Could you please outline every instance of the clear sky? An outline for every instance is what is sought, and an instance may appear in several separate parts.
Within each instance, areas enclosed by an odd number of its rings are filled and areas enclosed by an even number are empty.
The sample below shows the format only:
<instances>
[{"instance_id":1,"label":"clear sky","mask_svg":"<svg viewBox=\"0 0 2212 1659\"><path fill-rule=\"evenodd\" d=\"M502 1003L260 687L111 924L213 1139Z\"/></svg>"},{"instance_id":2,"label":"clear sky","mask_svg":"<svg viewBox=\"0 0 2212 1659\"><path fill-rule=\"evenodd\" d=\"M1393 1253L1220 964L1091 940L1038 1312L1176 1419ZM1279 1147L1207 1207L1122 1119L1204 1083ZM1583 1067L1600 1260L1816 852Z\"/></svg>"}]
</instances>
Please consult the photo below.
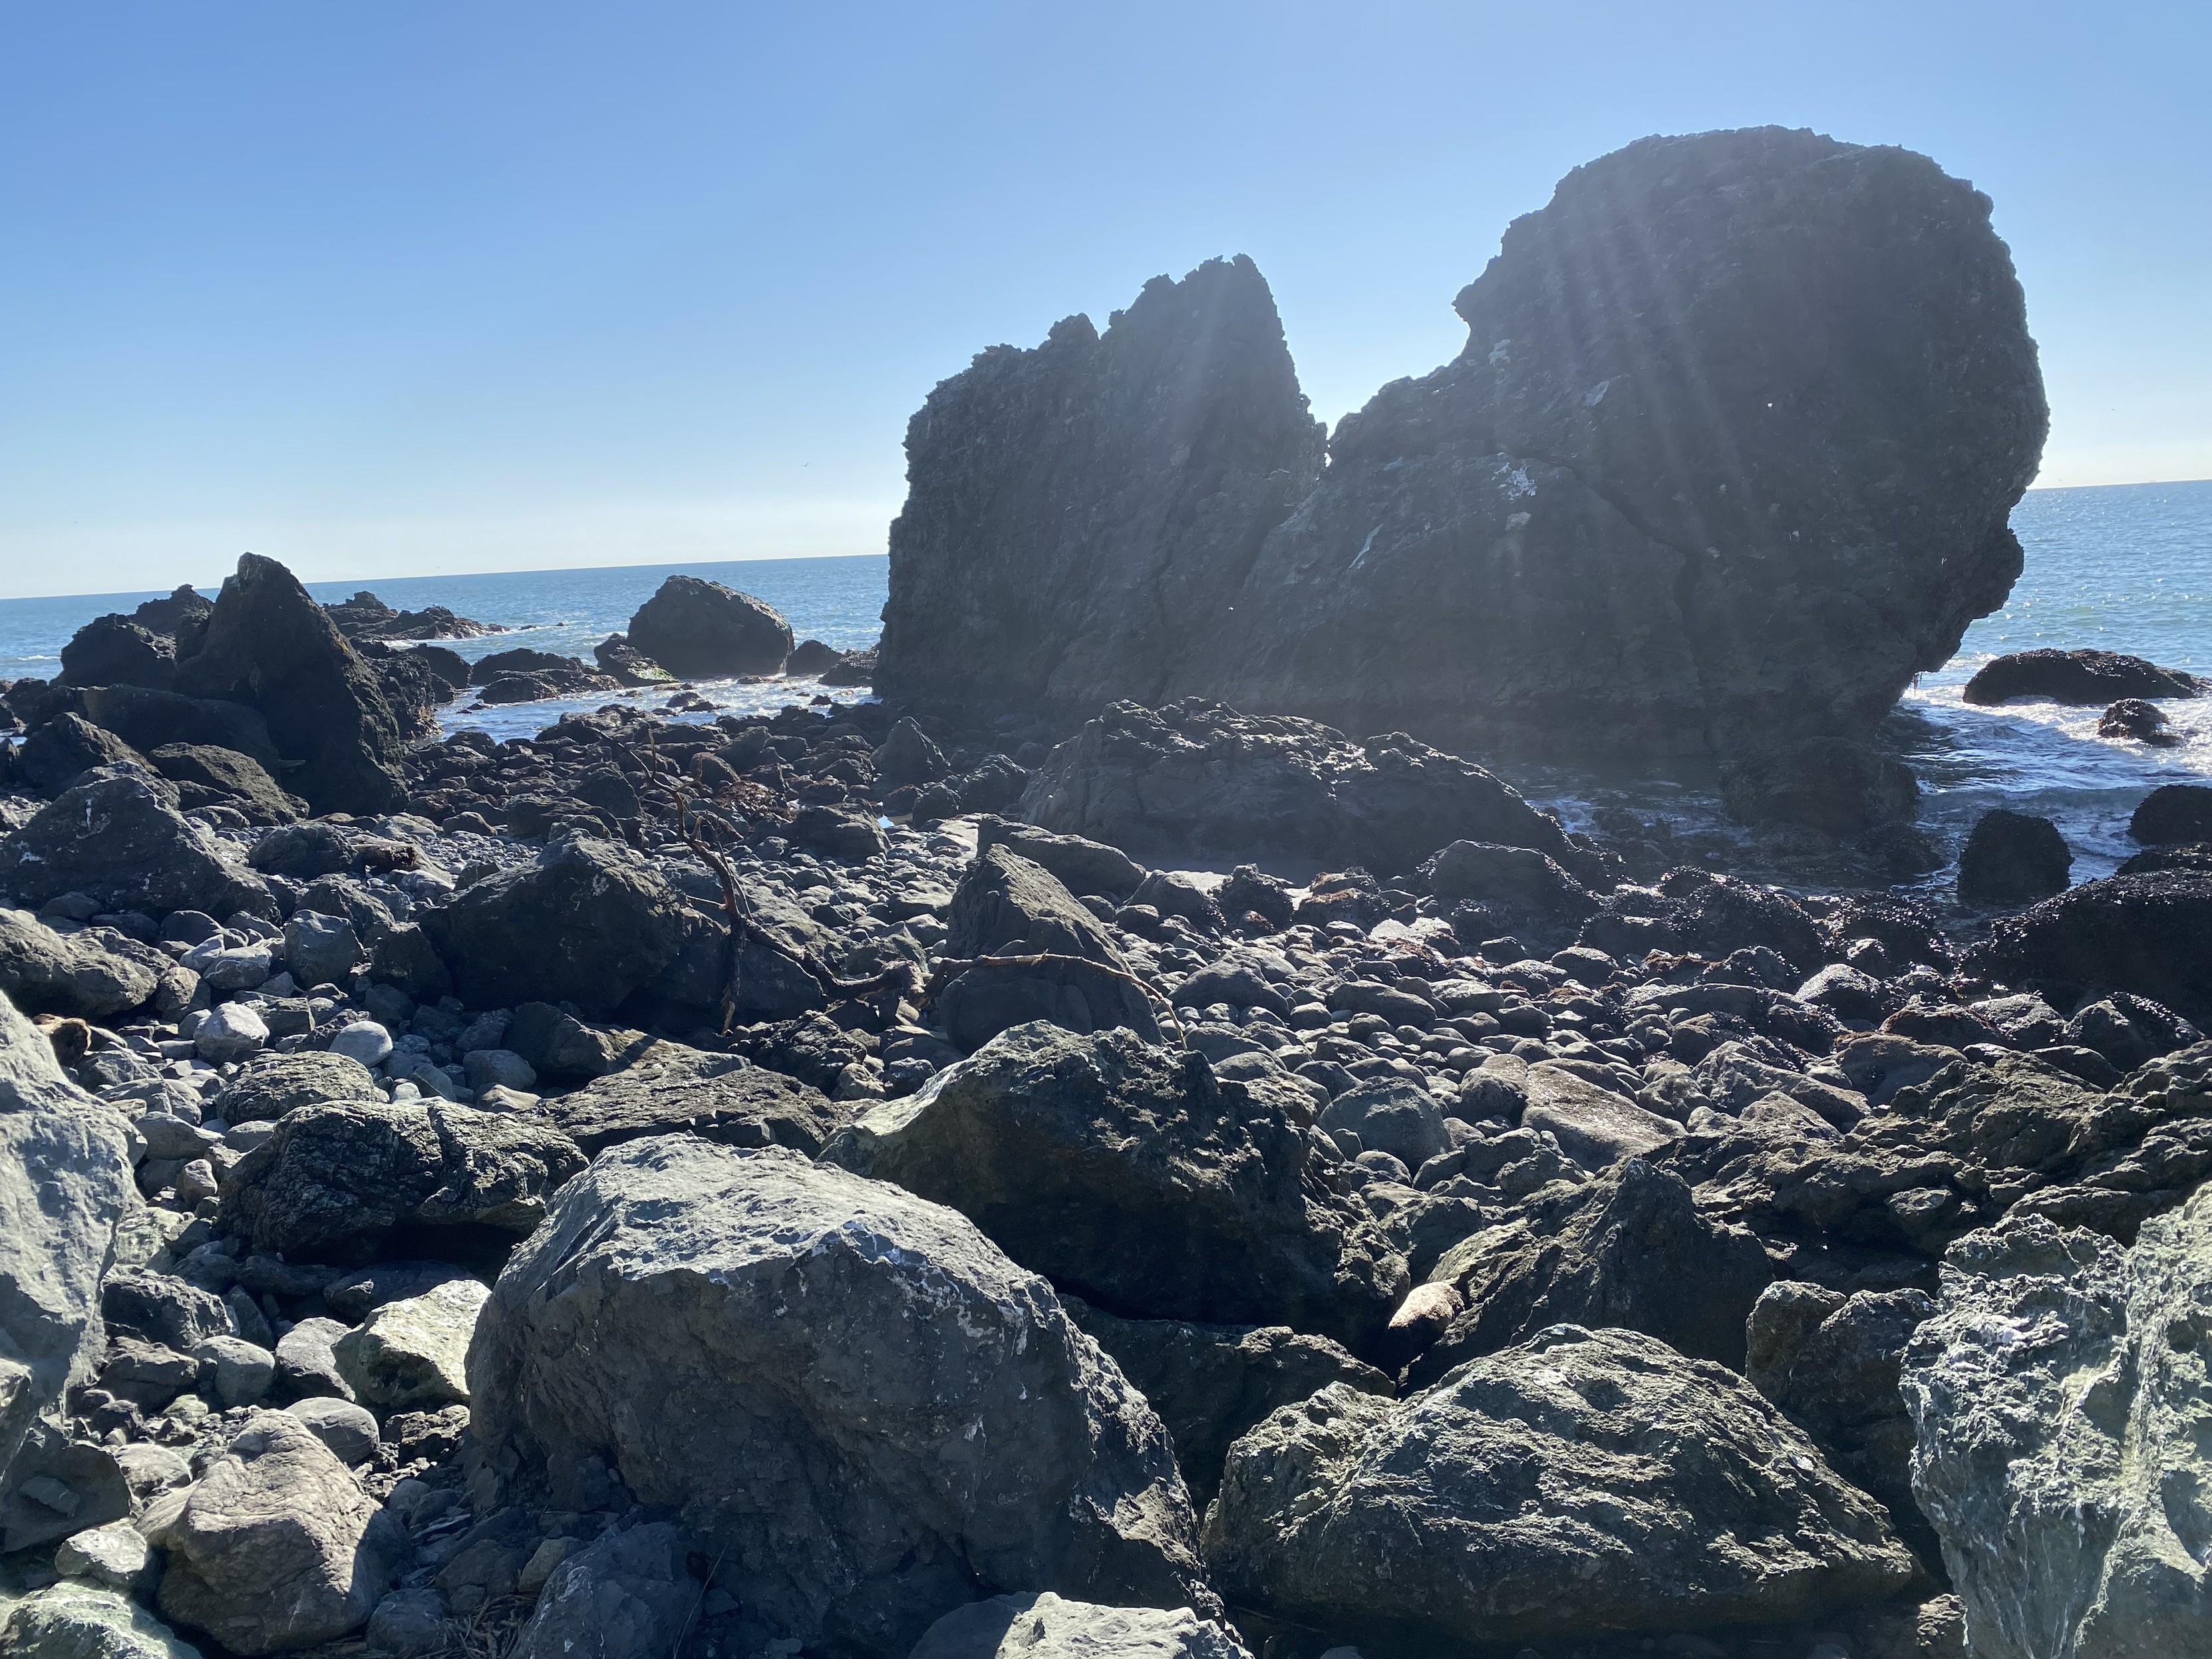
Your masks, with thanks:
<instances>
[{"instance_id":1,"label":"clear sky","mask_svg":"<svg viewBox=\"0 0 2212 1659\"><path fill-rule=\"evenodd\" d=\"M1462 343L1450 299L1569 167L1645 134L1776 122L1923 150L1989 192L2024 280L2054 412L2045 485L2206 477L2212 474L2212 14L2205 4L1695 3L970 3L770 6L727 0L0 1L0 595L135 590L216 579L249 547L316 579L878 550L903 491L903 423L931 386L991 343L1036 343L1055 319L1081 309L1101 322L1149 276L1242 251L1271 279L1315 410L1333 422L1388 379L1433 368Z\"/></svg>"}]
</instances>

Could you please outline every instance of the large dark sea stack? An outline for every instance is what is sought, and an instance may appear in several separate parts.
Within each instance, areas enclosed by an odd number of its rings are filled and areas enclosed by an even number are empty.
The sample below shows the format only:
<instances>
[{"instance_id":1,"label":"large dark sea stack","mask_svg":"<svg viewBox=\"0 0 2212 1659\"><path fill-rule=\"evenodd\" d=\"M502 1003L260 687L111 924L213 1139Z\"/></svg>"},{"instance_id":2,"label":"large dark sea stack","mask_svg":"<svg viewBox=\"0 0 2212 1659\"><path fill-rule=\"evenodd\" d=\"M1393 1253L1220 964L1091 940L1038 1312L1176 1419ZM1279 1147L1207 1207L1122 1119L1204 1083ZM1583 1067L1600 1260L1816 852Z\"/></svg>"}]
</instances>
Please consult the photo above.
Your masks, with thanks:
<instances>
[{"instance_id":1,"label":"large dark sea stack","mask_svg":"<svg viewBox=\"0 0 2212 1659\"><path fill-rule=\"evenodd\" d=\"M1213 653L1188 663L1182 690L1206 689L1244 708L1295 709L1358 732L1391 728L1473 745L1741 756L1815 735L1863 736L1917 672L1946 661L1969 622L2001 605L2021 565L2007 514L2036 471L2048 417L2021 291L1983 195L1911 151L1844 144L1806 131L1762 129L1643 141L1571 173L1547 206L1509 227L1498 257L1455 301L1470 335L1461 357L1425 379L1393 383L1337 429L1324 482L1267 543Z\"/></svg>"},{"instance_id":2,"label":"large dark sea stack","mask_svg":"<svg viewBox=\"0 0 2212 1659\"><path fill-rule=\"evenodd\" d=\"M934 391L908 428L909 497L890 532L890 584L875 686L884 699L964 714L1012 708L1086 716L1116 697L1153 703L1168 681L1210 658L1224 616L1267 533L1312 486L1322 464L1323 434L1299 388L1269 288L1248 258L1206 263L1178 283L1156 277L1101 336L1086 316L1067 318L1034 350L995 346Z\"/></svg>"}]
</instances>

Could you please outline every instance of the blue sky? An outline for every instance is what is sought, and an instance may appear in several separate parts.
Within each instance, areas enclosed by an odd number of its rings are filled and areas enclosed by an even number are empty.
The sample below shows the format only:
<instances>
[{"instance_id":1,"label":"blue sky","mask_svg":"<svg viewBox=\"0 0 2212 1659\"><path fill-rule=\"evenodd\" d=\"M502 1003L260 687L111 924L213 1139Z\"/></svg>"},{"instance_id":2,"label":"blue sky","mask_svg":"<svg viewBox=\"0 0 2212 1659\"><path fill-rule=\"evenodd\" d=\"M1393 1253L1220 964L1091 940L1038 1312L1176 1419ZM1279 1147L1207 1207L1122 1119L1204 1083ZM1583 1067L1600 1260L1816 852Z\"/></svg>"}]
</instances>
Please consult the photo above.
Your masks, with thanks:
<instances>
[{"instance_id":1,"label":"blue sky","mask_svg":"<svg viewBox=\"0 0 2212 1659\"><path fill-rule=\"evenodd\" d=\"M2189 6L1300 3L819 5L481 0L36 4L0 0L0 595L129 590L217 578L248 547L319 579L878 550L903 490L903 423L931 386L990 343L1031 343L1072 311L1103 320L1149 276L1242 251L1269 276L1316 412L1334 422L1388 379L1433 368L1462 343L1449 300L1569 167L1644 134L1774 122L1922 149L1990 192L2026 283L2054 412L2045 485L2212 476L2212 8Z\"/></svg>"}]
</instances>

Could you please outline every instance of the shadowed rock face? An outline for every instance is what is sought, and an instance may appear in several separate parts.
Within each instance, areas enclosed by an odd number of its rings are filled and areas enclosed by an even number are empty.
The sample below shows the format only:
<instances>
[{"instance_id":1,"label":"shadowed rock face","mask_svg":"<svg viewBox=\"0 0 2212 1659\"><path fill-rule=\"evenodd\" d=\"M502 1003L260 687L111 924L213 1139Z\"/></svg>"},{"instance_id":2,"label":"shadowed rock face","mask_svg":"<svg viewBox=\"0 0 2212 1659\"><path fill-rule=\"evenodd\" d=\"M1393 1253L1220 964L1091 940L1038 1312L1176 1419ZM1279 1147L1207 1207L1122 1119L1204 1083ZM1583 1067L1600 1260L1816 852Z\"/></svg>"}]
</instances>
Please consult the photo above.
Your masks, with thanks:
<instances>
[{"instance_id":1,"label":"shadowed rock face","mask_svg":"<svg viewBox=\"0 0 2212 1659\"><path fill-rule=\"evenodd\" d=\"M909 496L890 533L891 582L875 684L884 697L951 708L1048 706L1083 715L1121 696L1147 700L1212 637L1267 533L1311 486L1322 466L1322 433L1300 391L1268 286L1249 258L1208 262L1178 283L1156 277L1101 336L1085 316L1064 319L1036 349L994 347L935 390L908 428Z\"/></svg>"},{"instance_id":2,"label":"shadowed rock face","mask_svg":"<svg viewBox=\"0 0 2212 1659\"><path fill-rule=\"evenodd\" d=\"M1395 381L1336 429L1324 473L1266 288L1248 261L1206 265L1180 284L1156 281L1101 338L1075 318L1034 352L995 349L936 392L908 430L910 497L892 532L891 586L878 690L893 702L1086 712L1111 699L1218 698L1249 714L1306 714L1356 733L1396 730L1460 748L1739 757L1819 737L1864 738L1916 672L1943 663L1971 620L2001 605L2021 564L2006 517L2037 467L2048 417L2021 289L1984 196L1912 152L1846 145L1808 132L1765 129L1644 140L1571 173L1549 205L1510 227L1497 259L1456 301L1470 336L1462 356L1423 379Z\"/></svg>"}]
</instances>

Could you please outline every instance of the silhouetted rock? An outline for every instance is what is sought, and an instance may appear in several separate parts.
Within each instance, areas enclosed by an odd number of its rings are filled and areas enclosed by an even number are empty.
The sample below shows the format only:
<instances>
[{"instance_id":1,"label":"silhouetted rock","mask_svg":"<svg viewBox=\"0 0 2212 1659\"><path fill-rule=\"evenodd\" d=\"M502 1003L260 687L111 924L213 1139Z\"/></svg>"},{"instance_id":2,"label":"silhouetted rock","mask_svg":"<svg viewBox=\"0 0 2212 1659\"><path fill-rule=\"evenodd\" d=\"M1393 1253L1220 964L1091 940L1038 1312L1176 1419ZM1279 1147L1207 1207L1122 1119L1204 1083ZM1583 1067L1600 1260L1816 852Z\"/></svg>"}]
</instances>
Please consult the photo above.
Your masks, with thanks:
<instances>
[{"instance_id":1,"label":"silhouetted rock","mask_svg":"<svg viewBox=\"0 0 2212 1659\"><path fill-rule=\"evenodd\" d=\"M801 642L793 649L784 665L784 673L793 677L817 677L842 660L843 654L820 640L810 638Z\"/></svg>"},{"instance_id":2,"label":"silhouetted rock","mask_svg":"<svg viewBox=\"0 0 2212 1659\"><path fill-rule=\"evenodd\" d=\"M2200 696L2208 682L2184 672L2160 667L2142 658L2104 651L2043 648L1996 657L1976 671L1961 694L1965 702L1991 706L2014 697L2040 698L2071 705L2095 705L2122 698L2156 698Z\"/></svg>"},{"instance_id":3,"label":"silhouetted rock","mask_svg":"<svg viewBox=\"0 0 2212 1659\"><path fill-rule=\"evenodd\" d=\"M1063 319L1035 349L994 346L936 388L907 428L908 498L890 533L890 586L874 686L888 700L970 711L1049 708L1079 716L1116 697L1156 702L1174 675L1206 656L1261 540L1311 487L1322 466L1322 432L1300 390L1270 291L1249 258L1209 261L1180 281L1155 277L1101 336L1086 316Z\"/></svg>"},{"instance_id":4,"label":"silhouetted rock","mask_svg":"<svg viewBox=\"0 0 2212 1659\"><path fill-rule=\"evenodd\" d=\"M176 672L174 641L117 613L97 617L80 629L61 651L62 683L77 686L137 685L165 690L173 690Z\"/></svg>"},{"instance_id":5,"label":"silhouetted rock","mask_svg":"<svg viewBox=\"0 0 2212 1659\"><path fill-rule=\"evenodd\" d=\"M2130 820L2129 833L2133 840L2149 845L2212 841L2212 788L2203 785L2172 784L2155 788L2136 808Z\"/></svg>"},{"instance_id":6,"label":"silhouetted rock","mask_svg":"<svg viewBox=\"0 0 2212 1659\"><path fill-rule=\"evenodd\" d=\"M2172 871L2085 883L1997 924L1988 941L1968 956L1966 969L2003 982L2039 990L2059 1007L2071 1006L2087 993L2122 990L2148 997L2196 1021L2212 1019L2212 877L2190 872Z\"/></svg>"},{"instance_id":7,"label":"silhouetted rock","mask_svg":"<svg viewBox=\"0 0 2212 1659\"><path fill-rule=\"evenodd\" d=\"M286 781L319 811L375 812L393 810L403 803L405 793L395 769L404 742L402 727L373 673L289 570L273 560L247 553L225 583L198 641L179 652L177 685L182 693L246 703L261 714L276 745L300 763Z\"/></svg>"},{"instance_id":8,"label":"silhouetted rock","mask_svg":"<svg viewBox=\"0 0 2212 1659\"><path fill-rule=\"evenodd\" d=\"M212 611L214 604L187 584L175 588L167 598L141 602L128 619L153 633L174 639L182 630L200 625Z\"/></svg>"},{"instance_id":9,"label":"silhouetted rock","mask_svg":"<svg viewBox=\"0 0 2212 1659\"><path fill-rule=\"evenodd\" d=\"M503 627L459 617L446 607L434 605L420 611L396 611L371 591L357 591L349 599L324 607L342 632L350 639L428 641L452 638L472 638L506 630Z\"/></svg>"},{"instance_id":10,"label":"silhouetted rock","mask_svg":"<svg viewBox=\"0 0 2212 1659\"><path fill-rule=\"evenodd\" d=\"M266 721L256 709L230 700L192 697L135 685L81 689L58 688L48 705L52 714L75 712L116 734L144 754L172 744L187 744L230 749L245 755L266 769L283 763Z\"/></svg>"},{"instance_id":11,"label":"silhouetted rock","mask_svg":"<svg viewBox=\"0 0 2212 1659\"><path fill-rule=\"evenodd\" d=\"M2150 746L2172 747L2180 741L2179 735L2171 730L2166 714L2151 702L2140 698L2129 697L2114 702L2100 718L2098 735L2109 739L2137 741Z\"/></svg>"},{"instance_id":12,"label":"silhouetted rock","mask_svg":"<svg viewBox=\"0 0 2212 1659\"><path fill-rule=\"evenodd\" d=\"M1959 858L1958 892L1962 902L1980 904L2020 904L2050 896L2066 889L2073 857L2056 824L2047 818L1998 809L1986 813L1977 822Z\"/></svg>"},{"instance_id":13,"label":"silhouetted rock","mask_svg":"<svg viewBox=\"0 0 2212 1659\"><path fill-rule=\"evenodd\" d=\"M1853 836L1872 826L1908 822L1915 813L1919 795L1917 782L1905 764L1862 743L1833 738L1816 738L1726 768L1722 777L1723 799L1730 816L1748 825L1796 824L1839 837Z\"/></svg>"},{"instance_id":14,"label":"silhouetted rock","mask_svg":"<svg viewBox=\"0 0 2212 1659\"><path fill-rule=\"evenodd\" d=\"M793 634L783 617L763 601L717 583L687 575L671 575L632 617L627 633L631 646L676 675L690 678L718 678L751 673L775 673L781 669L792 649Z\"/></svg>"}]
</instances>

